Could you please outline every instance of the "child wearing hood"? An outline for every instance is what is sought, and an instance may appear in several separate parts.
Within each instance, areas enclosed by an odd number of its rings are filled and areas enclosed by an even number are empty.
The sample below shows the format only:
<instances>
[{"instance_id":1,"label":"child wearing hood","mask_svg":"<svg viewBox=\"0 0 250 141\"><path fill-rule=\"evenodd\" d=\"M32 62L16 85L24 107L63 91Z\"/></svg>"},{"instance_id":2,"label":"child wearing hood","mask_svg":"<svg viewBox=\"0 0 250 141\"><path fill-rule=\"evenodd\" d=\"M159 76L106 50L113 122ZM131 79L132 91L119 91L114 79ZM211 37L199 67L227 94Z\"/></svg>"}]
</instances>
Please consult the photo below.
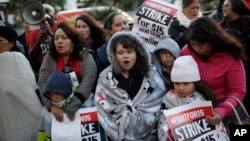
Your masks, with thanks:
<instances>
[{"instance_id":1,"label":"child wearing hood","mask_svg":"<svg viewBox=\"0 0 250 141\"><path fill-rule=\"evenodd\" d=\"M73 102L72 99L74 96L76 89L74 89L74 88L69 77L64 73L60 71L54 71L49 77L47 82L46 84L45 91L43 94L51 100L52 104L60 108L55 112L52 113L54 117L55 116L56 119L59 119L63 116L60 116L60 114L65 113L64 108L66 108L68 104L68 103ZM48 111L44 106L41 112L40 128L39 132L38 137L39 140L41 140L41 138L49 140L51 140L51 124L52 120L51 113L52 111ZM66 113L69 119L72 119L72 114L68 114Z\"/></svg>"},{"instance_id":2,"label":"child wearing hood","mask_svg":"<svg viewBox=\"0 0 250 141\"><path fill-rule=\"evenodd\" d=\"M164 85L164 83L156 69L151 63L149 54L145 47L145 41L137 34L131 31L119 31L112 36L107 47L107 52L111 65L102 71L99 76L95 94L95 104L97 108L99 121L109 139L113 141L130 141L134 140L149 141L156 141L156 132L157 122L159 118L162 98L167 91Z\"/></svg>"},{"instance_id":3,"label":"child wearing hood","mask_svg":"<svg viewBox=\"0 0 250 141\"><path fill-rule=\"evenodd\" d=\"M173 66L173 64L176 58L178 58L180 55L180 48L178 44L173 39L169 38L164 38L164 39L160 41L156 48L153 50L152 55L152 63L155 65L158 72L164 81L165 85L167 89L170 87L171 87L172 83L170 79L170 73Z\"/></svg>"},{"instance_id":4,"label":"child wearing hood","mask_svg":"<svg viewBox=\"0 0 250 141\"><path fill-rule=\"evenodd\" d=\"M173 83L173 88L169 90L163 98L162 103L162 111L158 124L158 140L161 141L166 141L170 140L166 133L163 127L167 125L166 119L163 113L163 110L165 110L173 108L193 102L198 101L205 101L209 100L212 101L213 106L216 106L216 96L212 89L211 89L205 84L201 81L200 80L200 75L199 70L197 64L193 58L192 56L189 55L185 56L181 56L176 59L173 65L173 67L171 71L171 80ZM226 140L228 137L225 130L225 132L224 136Z\"/></svg>"}]
</instances>

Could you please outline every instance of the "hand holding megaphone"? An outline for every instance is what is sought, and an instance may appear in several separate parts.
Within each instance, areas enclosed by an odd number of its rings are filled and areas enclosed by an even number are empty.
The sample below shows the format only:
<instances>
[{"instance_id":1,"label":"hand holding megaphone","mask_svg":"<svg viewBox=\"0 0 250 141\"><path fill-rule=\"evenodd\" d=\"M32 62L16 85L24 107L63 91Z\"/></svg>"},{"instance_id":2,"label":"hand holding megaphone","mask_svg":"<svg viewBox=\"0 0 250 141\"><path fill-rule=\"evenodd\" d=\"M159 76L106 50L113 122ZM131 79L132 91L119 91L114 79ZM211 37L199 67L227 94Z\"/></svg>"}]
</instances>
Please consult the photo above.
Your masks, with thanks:
<instances>
[{"instance_id":1,"label":"hand holding megaphone","mask_svg":"<svg viewBox=\"0 0 250 141\"><path fill-rule=\"evenodd\" d=\"M49 37L47 36L51 36L52 38L53 35L51 31L50 26L48 22L49 21L43 20L45 21L41 22L40 26L41 30L38 36L38 42L42 43L43 42Z\"/></svg>"}]
</instances>

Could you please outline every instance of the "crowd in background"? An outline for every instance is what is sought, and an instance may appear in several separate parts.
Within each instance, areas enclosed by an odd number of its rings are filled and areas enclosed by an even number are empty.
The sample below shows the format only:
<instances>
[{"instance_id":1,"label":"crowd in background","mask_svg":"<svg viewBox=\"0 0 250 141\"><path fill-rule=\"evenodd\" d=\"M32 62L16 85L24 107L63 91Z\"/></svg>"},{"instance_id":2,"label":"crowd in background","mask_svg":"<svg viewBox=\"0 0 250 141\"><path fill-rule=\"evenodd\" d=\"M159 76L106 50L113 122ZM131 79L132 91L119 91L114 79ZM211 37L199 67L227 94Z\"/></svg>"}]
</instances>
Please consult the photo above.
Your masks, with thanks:
<instances>
[{"instance_id":1,"label":"crowd in background","mask_svg":"<svg viewBox=\"0 0 250 141\"><path fill-rule=\"evenodd\" d=\"M170 140L163 129L166 123L162 111L197 101L212 101L214 114L205 118L206 122L211 125L224 124L227 129L235 119L233 109L226 103L231 103L242 114L242 109L237 101L232 96L236 97L243 102L250 113L250 73L250 66L249 62L250 52L250 10L245 0L220 0L218 8L205 18L200 10L201 4L200 0L182 0L182 5L169 25L168 34L159 43L153 51L149 52L143 39L137 34L131 31L125 17L117 12L112 12L107 16L103 26L94 18L86 13L76 18L74 26L69 21L57 22L55 18L56 12L50 4L43 4L47 16L39 27L34 27L23 19L22 23L24 31L19 37L13 27L0 23L0 62L1 66L0 87L1 101L0 107L1 117L0 125L2 129L0 133L0 140L11 141L33 141L42 136L37 132L43 130L44 139L51 140L51 113L58 121L63 122L64 112L70 120L74 120L76 111L84 105L97 107L98 116L103 134L102 140L107 141L141 140L146 141L165 141ZM228 139L229 131L225 135ZM246 117L243 113L240 117Z\"/></svg>"}]
</instances>

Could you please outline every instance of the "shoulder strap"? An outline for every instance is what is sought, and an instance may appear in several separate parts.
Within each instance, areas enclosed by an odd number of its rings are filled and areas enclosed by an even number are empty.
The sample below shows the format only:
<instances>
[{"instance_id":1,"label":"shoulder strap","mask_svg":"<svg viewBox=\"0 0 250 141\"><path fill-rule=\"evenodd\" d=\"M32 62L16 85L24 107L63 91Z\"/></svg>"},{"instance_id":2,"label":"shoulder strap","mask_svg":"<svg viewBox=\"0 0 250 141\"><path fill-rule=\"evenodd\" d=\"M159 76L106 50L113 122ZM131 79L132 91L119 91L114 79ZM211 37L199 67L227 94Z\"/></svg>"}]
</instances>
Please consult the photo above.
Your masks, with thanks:
<instances>
[{"instance_id":1,"label":"shoulder strap","mask_svg":"<svg viewBox=\"0 0 250 141\"><path fill-rule=\"evenodd\" d=\"M233 104L229 102L224 102L226 103L232 108L235 115L237 119L239 124L242 125L243 125L242 120L241 120L237 111L233 105ZM233 96L227 96L234 99L235 99L241 107L247 116L248 118L249 116L249 115L244 105L243 104L237 97Z\"/></svg>"},{"instance_id":2,"label":"shoulder strap","mask_svg":"<svg viewBox=\"0 0 250 141\"><path fill-rule=\"evenodd\" d=\"M244 111L247 116L248 118L249 116L249 115L244 105L237 97L233 96L229 96L227 97L233 98L237 101Z\"/></svg>"}]
</instances>

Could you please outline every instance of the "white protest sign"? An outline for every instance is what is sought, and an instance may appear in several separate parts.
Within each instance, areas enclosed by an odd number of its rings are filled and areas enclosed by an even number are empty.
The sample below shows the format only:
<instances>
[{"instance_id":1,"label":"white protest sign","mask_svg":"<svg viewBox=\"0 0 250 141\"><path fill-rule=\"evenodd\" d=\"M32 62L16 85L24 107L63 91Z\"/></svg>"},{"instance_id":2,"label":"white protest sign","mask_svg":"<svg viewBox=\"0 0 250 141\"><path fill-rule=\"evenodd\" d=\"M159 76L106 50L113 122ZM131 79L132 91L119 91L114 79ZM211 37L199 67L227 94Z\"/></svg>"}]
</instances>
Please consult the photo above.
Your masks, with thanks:
<instances>
[{"instance_id":1,"label":"white protest sign","mask_svg":"<svg viewBox=\"0 0 250 141\"><path fill-rule=\"evenodd\" d=\"M205 117L214 115L213 114L213 110L212 106L211 101L205 101L201 102L194 102L168 110L164 110L164 115L165 115L168 126L166 129L171 129L171 135L169 135L169 130L165 131L168 136L172 136L177 141L205 141L209 140L216 141L230 141L223 123L222 122L219 124L214 126L209 124L205 121Z\"/></svg>"},{"instance_id":2,"label":"white protest sign","mask_svg":"<svg viewBox=\"0 0 250 141\"><path fill-rule=\"evenodd\" d=\"M52 114L52 119L51 136L53 140L54 141L101 141L100 130L100 126L98 120L97 110L96 107L87 107L85 108L80 108L75 115L75 119L72 121L69 120L66 114L63 115L64 121L62 122L58 122Z\"/></svg>"},{"instance_id":3,"label":"white protest sign","mask_svg":"<svg viewBox=\"0 0 250 141\"><path fill-rule=\"evenodd\" d=\"M159 41L167 35L168 29L169 24L175 14L179 8L173 4L162 1L150 0L145 0L141 6L139 8L136 13L135 17L135 21L133 26L132 31L139 34L145 41L149 50L149 52L152 52L154 48L158 45Z\"/></svg>"}]
</instances>

